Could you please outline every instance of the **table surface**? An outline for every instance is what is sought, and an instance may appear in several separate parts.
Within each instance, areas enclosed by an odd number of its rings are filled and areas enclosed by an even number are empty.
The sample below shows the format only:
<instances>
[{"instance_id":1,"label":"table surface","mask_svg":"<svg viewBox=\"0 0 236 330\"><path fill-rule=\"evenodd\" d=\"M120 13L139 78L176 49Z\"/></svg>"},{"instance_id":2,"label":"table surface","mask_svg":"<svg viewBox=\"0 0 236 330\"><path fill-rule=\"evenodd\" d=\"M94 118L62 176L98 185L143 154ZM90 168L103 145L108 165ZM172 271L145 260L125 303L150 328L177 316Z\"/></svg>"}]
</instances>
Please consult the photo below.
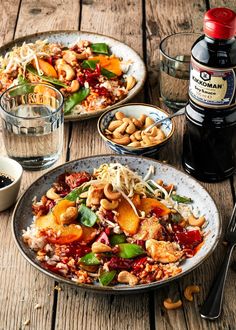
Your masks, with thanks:
<instances>
[{"instance_id":1,"label":"table surface","mask_svg":"<svg viewBox=\"0 0 236 330\"><path fill-rule=\"evenodd\" d=\"M224 256L225 248L221 240L213 255L197 269L180 280L155 291L138 295L122 296L106 296L89 293L70 286L60 284L59 289L55 288L56 283L32 267L18 252L11 233L11 219L12 209L0 213L0 304L0 330L27 329L61 329L65 330L82 329L134 329L138 330L153 329L236 329L236 319L235 299L236 291L236 273L231 267L227 278L222 316L218 321L212 322L201 319L198 311L206 296L215 274ZM119 0L115 1L107 0L66 0L62 1L58 0L18 0L12 1L0 0L0 41L1 45L15 38L36 32L65 29L84 30L108 35L114 37L131 46L142 56L148 68L148 78L143 91L133 101L159 105L158 67L160 39L172 33L187 31L202 31L203 14L209 7L226 6L236 10L236 0L187 0ZM69 160L109 152L96 132L96 119L90 121L67 123L65 127L65 134L63 154L55 166ZM236 182L235 177L221 183L204 185L216 201L222 216L224 229L231 214L235 197ZM181 155L183 128L183 118L175 119L176 132L168 146L161 151L159 158L181 169ZM195 296L194 302L190 303L183 299L183 308L173 311L166 311L163 306L163 300L168 297L175 299L183 298L183 288L193 283L201 286L201 293ZM24 172L21 188L21 192L25 191L29 185L45 171L39 172ZM0 154L5 155L4 144L0 143ZM41 308L36 308L37 303Z\"/></svg>"}]
</instances>

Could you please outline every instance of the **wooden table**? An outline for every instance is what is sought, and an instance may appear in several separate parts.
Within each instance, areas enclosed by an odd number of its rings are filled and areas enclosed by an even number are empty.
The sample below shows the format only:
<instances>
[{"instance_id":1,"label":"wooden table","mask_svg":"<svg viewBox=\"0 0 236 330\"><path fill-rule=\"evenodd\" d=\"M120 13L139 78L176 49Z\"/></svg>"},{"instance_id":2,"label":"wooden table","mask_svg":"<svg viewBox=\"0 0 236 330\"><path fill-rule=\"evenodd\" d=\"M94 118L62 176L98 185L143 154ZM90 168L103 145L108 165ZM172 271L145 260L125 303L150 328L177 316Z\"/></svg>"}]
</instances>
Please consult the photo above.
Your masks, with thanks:
<instances>
[{"instance_id":1,"label":"wooden table","mask_svg":"<svg viewBox=\"0 0 236 330\"><path fill-rule=\"evenodd\" d=\"M153 329L236 329L236 310L235 305L236 285L236 272L230 269L226 285L222 317L216 322L205 321L200 318L198 310L203 301L224 254L225 250L221 240L214 254L196 270L183 278L161 289L140 295L126 296L103 296L90 293L61 284L59 290L55 289L55 282L38 271L25 261L16 248L11 232L11 217L12 209L1 213L0 240L0 330L27 329L35 329L39 330L56 329L70 330L77 329L133 329L138 330ZM144 90L134 101L159 104L158 87L158 68L160 39L174 32L187 31L202 31L203 14L209 7L226 6L236 10L235 0L195 0L120 0L114 1L84 0L50 0L17 0L13 1L1 0L0 22L0 45L15 38L36 32L65 29L83 30L105 34L114 37L131 46L142 56L148 67L149 75ZM96 132L96 119L91 121L67 123L65 127L65 137L63 154L55 166L67 161L81 157L109 152ZM235 198L236 180L232 178L217 184L204 184L215 200L221 212L225 228L230 216ZM181 155L183 128L183 118L176 119L176 132L170 144L160 154L159 158L181 169ZM194 283L201 286L201 293L195 297L194 302L190 303L183 299L183 308L175 311L166 311L163 306L163 301L167 296L175 299L182 298L184 287ZM45 172L24 172L21 191L25 191L30 183ZM0 143L0 154L6 154L2 143Z\"/></svg>"}]
</instances>

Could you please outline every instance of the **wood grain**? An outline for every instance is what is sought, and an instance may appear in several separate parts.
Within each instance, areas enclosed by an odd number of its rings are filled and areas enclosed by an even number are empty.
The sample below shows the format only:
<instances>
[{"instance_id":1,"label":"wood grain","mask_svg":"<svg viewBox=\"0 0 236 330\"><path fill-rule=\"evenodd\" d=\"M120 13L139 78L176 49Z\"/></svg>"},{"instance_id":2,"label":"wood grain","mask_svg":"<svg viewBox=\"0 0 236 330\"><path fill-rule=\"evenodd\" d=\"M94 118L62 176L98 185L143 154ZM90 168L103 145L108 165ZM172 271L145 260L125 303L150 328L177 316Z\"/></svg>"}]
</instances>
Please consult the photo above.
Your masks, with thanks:
<instances>
[{"instance_id":1,"label":"wood grain","mask_svg":"<svg viewBox=\"0 0 236 330\"><path fill-rule=\"evenodd\" d=\"M0 330L11 329L48 329L67 330L86 329L97 330L102 329L115 330L132 329L143 330L167 330L172 329L183 330L208 329L215 330L222 329L233 330L236 323L236 315L234 305L236 273L230 269L226 285L225 297L222 318L215 322L208 322L200 319L198 310L206 295L215 274L224 255L225 248L221 241L213 255L196 270L182 279L152 293L130 296L103 296L85 292L65 285L61 285L62 290L54 295L54 281L41 274L26 262L17 250L12 237L10 217L12 213L11 209L1 213L0 240L0 300L2 304L0 311ZM40 31L63 29L78 29L110 35L128 44L147 60L149 76L145 92L146 100L150 99L152 104L159 104L159 44L161 39L170 33L185 31L201 31L203 15L206 8L205 1L163 0L133 0L115 1L83 0L80 20L80 2L75 0L55 0L51 1L41 0L35 1L23 0L19 11L20 0L13 2L0 0L1 10L0 44L9 41L13 38ZM89 121L65 125L64 149L60 159L55 166L65 161L67 150L70 159L110 152L98 135L96 127L97 119ZM215 184L203 184L214 198L222 216L224 229L226 225L233 207L232 191L229 180ZM175 134L171 141L156 157L181 168L182 139L184 127L184 119L178 117L175 121L176 129ZM201 285L201 293L196 296L192 304L183 299L183 309L167 312L163 306L163 301L167 296L176 299L183 298L183 288L192 283ZM21 189L22 193L43 171L37 172L24 172ZM210 6L227 6L236 10L235 0L224 1L212 0ZM145 94L141 93L134 101L143 101ZM0 155L6 154L2 143L0 143ZM31 320L28 326L22 325L26 320ZM143 22L146 22L146 30L142 30ZM236 192L236 177L233 183ZM41 308L35 309L37 303Z\"/></svg>"},{"instance_id":2,"label":"wood grain","mask_svg":"<svg viewBox=\"0 0 236 330\"><path fill-rule=\"evenodd\" d=\"M61 330L65 330L77 329L78 325L80 329L107 329L111 330L116 329L133 329L141 330L150 329L148 308L149 300L148 294L136 296L103 296L86 293L70 288L66 286L62 286L63 290L58 297L56 329ZM81 30L90 31L109 35L115 37L133 47L138 53L142 54L142 41L141 28L142 14L141 1L120 1L115 2L107 1L83 1L82 13ZM86 156L104 153L110 153L97 133L96 125L97 119L87 122L73 123L72 136L70 146L70 159ZM73 306L73 318L66 318L69 306ZM96 20L93 19L96 12Z\"/></svg>"},{"instance_id":3,"label":"wood grain","mask_svg":"<svg viewBox=\"0 0 236 330\"><path fill-rule=\"evenodd\" d=\"M161 1L157 3L152 1L146 4L146 17L148 36L148 41L147 45L148 53L148 70L154 73L149 76L151 81L149 86L153 86L150 97L152 102L156 102L156 92L153 93L158 79L158 65L159 61L158 54L159 49L156 46L163 37L172 32L197 31L201 30L202 23L205 6L204 1L194 5L191 1L182 3L178 0L178 4L172 1L172 5L167 6L167 2ZM228 300L224 305L224 313L222 319L216 323L209 323L201 319L197 311L208 291L215 272L224 254L224 248L221 241L214 254L200 267L191 274L186 276L175 285L174 293L170 291L166 292L166 297L174 297L183 295L183 291L186 286L194 283L201 286L201 294L195 298L195 302L191 304L184 301L183 311L178 311L179 314L177 318L172 312L166 313L169 318L169 327L174 329L176 324L176 320L182 319L180 324L187 322L186 327L190 329L200 328L204 330L207 326L211 329L217 329L222 328L226 324L228 326L235 323L235 317L231 307L232 301ZM223 223L223 230L224 230L232 208L232 198L229 180L218 184L203 184L213 196L222 215ZM164 160L171 164L173 164L181 169L182 140L184 129L184 118L180 117L175 119L176 130L173 138L169 145L159 154L159 159ZM160 312L160 308L164 295L159 292L155 295L156 307L156 313ZM233 282L235 279L235 274L230 274L230 283L226 288L226 294L228 298L227 290L232 290ZM156 317L156 327L165 329L166 316L160 327L160 318ZM166 22L167 12L172 12L171 22ZM223 196L227 196L227 199L222 204ZM178 284L180 290L178 293L177 286Z\"/></svg>"},{"instance_id":4,"label":"wood grain","mask_svg":"<svg viewBox=\"0 0 236 330\"><path fill-rule=\"evenodd\" d=\"M0 46L9 41L11 41L14 36L15 31L15 27L18 15L18 11L20 3L20 0L13 1L1 0L0 1L0 9L1 7L0 14L0 23L1 21L0 28Z\"/></svg>"},{"instance_id":5,"label":"wood grain","mask_svg":"<svg viewBox=\"0 0 236 330\"><path fill-rule=\"evenodd\" d=\"M29 321L29 325L30 329L51 329L52 310L54 295L54 281L50 279L36 270L21 256L16 247L11 232L11 217L12 209L1 213L0 242L1 240L0 251L1 262L0 281L0 301L4 302L4 306L0 310L0 329L19 329L24 328L24 322ZM66 28L76 29L78 27L79 7L77 1L63 1L65 2L57 1L50 2L50 6L47 2L27 1L22 1L19 18L17 23L15 37L22 36L43 30L57 29ZM15 3L16 9L13 8L13 2L8 3L9 12L5 9L4 15L9 15L5 19L7 30L3 39L8 41L14 34L15 27L12 25L14 21L13 13L17 11L18 2ZM47 171L47 170L35 172L24 172L21 187L21 193L25 191L34 180ZM68 125L65 125L65 133L63 153L54 167L66 161L66 154L69 132ZM64 23L65 11L74 19L67 20L68 26ZM0 147L1 154L6 153L1 142ZM40 309L35 309L36 304L40 305Z\"/></svg>"}]
</instances>

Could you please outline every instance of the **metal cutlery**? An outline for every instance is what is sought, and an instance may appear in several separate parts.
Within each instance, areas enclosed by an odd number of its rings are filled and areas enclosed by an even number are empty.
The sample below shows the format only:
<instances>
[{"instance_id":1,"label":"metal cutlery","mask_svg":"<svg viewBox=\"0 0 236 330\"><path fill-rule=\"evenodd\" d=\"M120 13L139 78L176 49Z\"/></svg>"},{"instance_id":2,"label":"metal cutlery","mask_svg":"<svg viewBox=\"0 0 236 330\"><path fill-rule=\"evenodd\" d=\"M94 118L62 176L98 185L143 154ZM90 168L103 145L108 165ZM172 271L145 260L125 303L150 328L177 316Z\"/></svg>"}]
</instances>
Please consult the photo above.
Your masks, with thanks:
<instances>
[{"instance_id":1,"label":"metal cutlery","mask_svg":"<svg viewBox=\"0 0 236 330\"><path fill-rule=\"evenodd\" d=\"M185 106L176 112L166 117L156 121L145 129L144 131L145 133L147 132L155 126L156 126L169 119L173 118L177 116L182 115L185 113L186 106Z\"/></svg>"},{"instance_id":2,"label":"metal cutlery","mask_svg":"<svg viewBox=\"0 0 236 330\"><path fill-rule=\"evenodd\" d=\"M235 204L228 227L226 233L225 238L228 243L227 253L220 267L220 269L216 277L210 290L207 298L200 310L200 314L202 318L206 319L215 320L220 316L222 308L222 304L225 282L229 266L230 259L234 248L236 244L236 204Z\"/></svg>"}]
</instances>

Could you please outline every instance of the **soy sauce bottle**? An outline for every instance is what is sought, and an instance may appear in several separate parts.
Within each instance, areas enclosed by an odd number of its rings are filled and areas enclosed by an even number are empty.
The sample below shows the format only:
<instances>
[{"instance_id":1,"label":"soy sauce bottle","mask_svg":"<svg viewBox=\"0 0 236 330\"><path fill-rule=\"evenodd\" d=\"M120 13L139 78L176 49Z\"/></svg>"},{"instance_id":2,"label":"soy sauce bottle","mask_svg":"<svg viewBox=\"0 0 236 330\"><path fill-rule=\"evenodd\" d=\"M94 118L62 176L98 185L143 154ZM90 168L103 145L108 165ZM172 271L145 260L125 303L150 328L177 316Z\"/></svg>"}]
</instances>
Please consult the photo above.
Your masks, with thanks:
<instances>
[{"instance_id":1,"label":"soy sauce bottle","mask_svg":"<svg viewBox=\"0 0 236 330\"><path fill-rule=\"evenodd\" d=\"M213 182L221 181L230 176L235 172L236 164L236 41L235 37L236 29L236 13L227 8L215 8L208 11L204 16L204 35L199 38L192 47L192 52L190 68L189 103L186 109L186 119L185 132L183 142L183 165L185 170L190 174L202 181Z\"/></svg>"}]
</instances>

